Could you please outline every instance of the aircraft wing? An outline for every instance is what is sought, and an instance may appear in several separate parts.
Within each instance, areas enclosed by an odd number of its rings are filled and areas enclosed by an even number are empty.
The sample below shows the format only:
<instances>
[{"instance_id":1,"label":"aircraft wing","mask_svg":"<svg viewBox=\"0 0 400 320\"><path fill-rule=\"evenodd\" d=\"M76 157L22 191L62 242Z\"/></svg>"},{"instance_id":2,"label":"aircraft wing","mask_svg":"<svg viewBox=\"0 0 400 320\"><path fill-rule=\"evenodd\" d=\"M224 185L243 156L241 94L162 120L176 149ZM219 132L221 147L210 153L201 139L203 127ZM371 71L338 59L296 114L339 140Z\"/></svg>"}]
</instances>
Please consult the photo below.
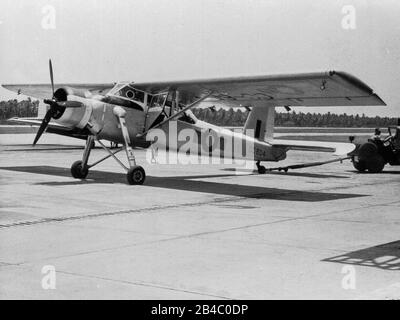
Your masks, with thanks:
<instances>
[{"instance_id":1,"label":"aircraft wing","mask_svg":"<svg viewBox=\"0 0 400 320\"><path fill-rule=\"evenodd\" d=\"M5 84L1 86L8 90L31 97L39 99L50 99L52 96L52 89L50 84L21 84L13 85ZM93 95L100 94L105 94L113 88L114 84L56 84L55 86L56 88L65 87L70 87L78 89L86 90L90 91Z\"/></svg>"},{"instance_id":2,"label":"aircraft wing","mask_svg":"<svg viewBox=\"0 0 400 320\"><path fill-rule=\"evenodd\" d=\"M7 120L7 121L12 122L23 124L31 125L36 126L40 126L43 120L44 119L38 118L21 118L15 117ZM73 128L66 127L54 122L50 122L49 125L54 126L52 127L67 129L71 129Z\"/></svg>"},{"instance_id":3,"label":"aircraft wing","mask_svg":"<svg viewBox=\"0 0 400 320\"><path fill-rule=\"evenodd\" d=\"M216 101L229 103L229 105L238 107L246 105L301 106L348 106L385 105L381 98L374 93L372 89L360 80L348 73L331 71L327 72L266 76L244 77L182 81L138 83L132 84L137 88L151 93L155 93L170 89L177 89L184 102L189 103L212 91L212 95L205 101Z\"/></svg>"},{"instance_id":4,"label":"aircraft wing","mask_svg":"<svg viewBox=\"0 0 400 320\"><path fill-rule=\"evenodd\" d=\"M270 144L277 147L286 148L291 150L312 151L328 152L332 152L336 155L340 156L347 155L353 151L357 147L351 143L328 142L312 141L290 140L282 140L274 139L266 142Z\"/></svg>"},{"instance_id":5,"label":"aircraft wing","mask_svg":"<svg viewBox=\"0 0 400 320\"><path fill-rule=\"evenodd\" d=\"M248 105L272 106L364 106L371 105L376 106L385 105L384 101L368 86L356 77L344 72L329 71L331 72L308 73L281 75L240 77L178 81L132 83L134 87L153 94L170 89L177 89L183 103L190 103L211 92L210 97L205 101L225 103L232 107L240 107ZM47 84L40 84L36 85L2 85L6 89L32 97L43 99L51 97L51 86ZM66 86L87 90L95 94L105 94L115 85L111 84L59 84L55 87Z\"/></svg>"}]
</instances>

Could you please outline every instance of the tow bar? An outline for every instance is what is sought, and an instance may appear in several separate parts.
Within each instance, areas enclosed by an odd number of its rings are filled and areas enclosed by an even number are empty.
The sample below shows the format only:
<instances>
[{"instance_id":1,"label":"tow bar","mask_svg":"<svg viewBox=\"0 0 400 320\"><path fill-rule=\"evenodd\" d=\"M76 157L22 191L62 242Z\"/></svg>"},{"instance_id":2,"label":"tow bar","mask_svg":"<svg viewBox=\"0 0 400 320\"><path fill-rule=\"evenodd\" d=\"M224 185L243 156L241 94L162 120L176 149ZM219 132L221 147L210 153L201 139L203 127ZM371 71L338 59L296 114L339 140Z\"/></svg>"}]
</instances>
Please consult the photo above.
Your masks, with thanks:
<instances>
[{"instance_id":1,"label":"tow bar","mask_svg":"<svg viewBox=\"0 0 400 320\"><path fill-rule=\"evenodd\" d=\"M305 168L309 167L320 166L326 164L337 162L342 162L345 160L351 159L351 157L349 156L347 157L334 159L332 160L321 162L316 162L308 163L293 165L282 167L270 168L266 168L266 172L277 171L281 171L288 172L288 170L295 169Z\"/></svg>"}]
</instances>

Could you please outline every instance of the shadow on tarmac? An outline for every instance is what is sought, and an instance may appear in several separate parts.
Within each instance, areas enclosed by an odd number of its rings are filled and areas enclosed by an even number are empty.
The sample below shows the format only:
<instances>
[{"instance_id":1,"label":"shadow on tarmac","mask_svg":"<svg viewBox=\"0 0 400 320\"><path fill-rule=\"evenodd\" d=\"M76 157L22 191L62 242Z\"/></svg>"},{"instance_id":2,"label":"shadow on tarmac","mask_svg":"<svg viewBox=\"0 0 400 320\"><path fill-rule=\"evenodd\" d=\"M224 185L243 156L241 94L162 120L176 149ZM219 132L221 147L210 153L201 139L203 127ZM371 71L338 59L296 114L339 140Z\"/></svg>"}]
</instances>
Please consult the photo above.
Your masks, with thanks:
<instances>
[{"instance_id":1,"label":"shadow on tarmac","mask_svg":"<svg viewBox=\"0 0 400 320\"><path fill-rule=\"evenodd\" d=\"M330 178L347 179L351 177L347 176L338 175L324 174L308 173L302 172L294 172L290 170L288 172L270 171L265 173L265 175L274 175L295 176L301 177L318 178L322 178L320 179L326 178ZM239 170L239 172L247 172L251 173L253 172L258 175L259 174L255 171L249 170ZM236 171L236 168L224 168L223 171Z\"/></svg>"},{"instance_id":2,"label":"shadow on tarmac","mask_svg":"<svg viewBox=\"0 0 400 320\"><path fill-rule=\"evenodd\" d=\"M192 180L190 179L200 179L236 176L238 175L219 174L215 175L204 175L163 177L147 176L144 186L129 186L135 190L138 188L152 187L206 193L217 195L236 196L250 198L292 201L313 202L317 202L368 196L361 194L331 193L315 191L309 191L285 189L273 188L217 182ZM101 171L91 170L87 180L56 181L52 182L44 182L36 183L36 185L61 186L91 184L114 184L119 183L126 184L126 175L122 173L117 173ZM36 174L42 174L61 177L68 177L72 179L69 169L60 167L48 166L18 166L16 167L0 167L0 169L20 172L24 172Z\"/></svg>"},{"instance_id":3,"label":"shadow on tarmac","mask_svg":"<svg viewBox=\"0 0 400 320\"><path fill-rule=\"evenodd\" d=\"M367 266L387 270L400 271L400 240L376 246L347 253L337 256L321 260L327 262L332 262L345 264L349 265Z\"/></svg>"}]
</instances>

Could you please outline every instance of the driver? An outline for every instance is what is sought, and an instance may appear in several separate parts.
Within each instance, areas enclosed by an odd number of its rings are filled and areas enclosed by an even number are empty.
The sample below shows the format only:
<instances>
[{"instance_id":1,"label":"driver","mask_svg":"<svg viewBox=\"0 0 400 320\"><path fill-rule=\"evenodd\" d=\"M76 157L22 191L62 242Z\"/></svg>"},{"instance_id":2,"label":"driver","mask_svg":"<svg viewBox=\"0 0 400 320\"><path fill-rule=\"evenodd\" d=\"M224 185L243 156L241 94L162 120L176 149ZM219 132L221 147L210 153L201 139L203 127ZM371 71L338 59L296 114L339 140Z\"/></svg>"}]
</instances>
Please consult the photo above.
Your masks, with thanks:
<instances>
[{"instance_id":1,"label":"driver","mask_svg":"<svg viewBox=\"0 0 400 320\"><path fill-rule=\"evenodd\" d=\"M374 135L370 138L373 140L379 140L380 142L381 138L381 132L379 128L376 128L375 131Z\"/></svg>"}]
</instances>

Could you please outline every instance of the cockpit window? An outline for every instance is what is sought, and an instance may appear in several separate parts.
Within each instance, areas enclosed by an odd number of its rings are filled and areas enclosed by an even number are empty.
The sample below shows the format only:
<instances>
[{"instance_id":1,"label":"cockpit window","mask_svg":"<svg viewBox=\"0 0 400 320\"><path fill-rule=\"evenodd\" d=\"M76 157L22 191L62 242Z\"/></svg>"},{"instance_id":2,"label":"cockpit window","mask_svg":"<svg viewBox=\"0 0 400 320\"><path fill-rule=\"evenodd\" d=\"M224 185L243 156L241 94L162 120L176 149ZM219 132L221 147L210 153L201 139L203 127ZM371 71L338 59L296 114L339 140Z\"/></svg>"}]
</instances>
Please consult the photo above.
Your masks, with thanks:
<instances>
[{"instance_id":1,"label":"cockpit window","mask_svg":"<svg viewBox=\"0 0 400 320\"><path fill-rule=\"evenodd\" d=\"M117 85L110 91L109 95L113 95L116 96L133 101L144 103L145 95L145 93L132 87L129 85Z\"/></svg>"},{"instance_id":2,"label":"cockpit window","mask_svg":"<svg viewBox=\"0 0 400 320\"><path fill-rule=\"evenodd\" d=\"M158 107L163 108L164 104L165 101L167 97L167 93L163 93L161 94L157 94L153 96L149 105L150 105L150 108Z\"/></svg>"},{"instance_id":3,"label":"cockpit window","mask_svg":"<svg viewBox=\"0 0 400 320\"><path fill-rule=\"evenodd\" d=\"M121 97L124 97L130 100L138 101L143 103L144 101L144 93L135 89L131 88L130 86L126 86L119 90L119 92L118 92Z\"/></svg>"}]
</instances>

